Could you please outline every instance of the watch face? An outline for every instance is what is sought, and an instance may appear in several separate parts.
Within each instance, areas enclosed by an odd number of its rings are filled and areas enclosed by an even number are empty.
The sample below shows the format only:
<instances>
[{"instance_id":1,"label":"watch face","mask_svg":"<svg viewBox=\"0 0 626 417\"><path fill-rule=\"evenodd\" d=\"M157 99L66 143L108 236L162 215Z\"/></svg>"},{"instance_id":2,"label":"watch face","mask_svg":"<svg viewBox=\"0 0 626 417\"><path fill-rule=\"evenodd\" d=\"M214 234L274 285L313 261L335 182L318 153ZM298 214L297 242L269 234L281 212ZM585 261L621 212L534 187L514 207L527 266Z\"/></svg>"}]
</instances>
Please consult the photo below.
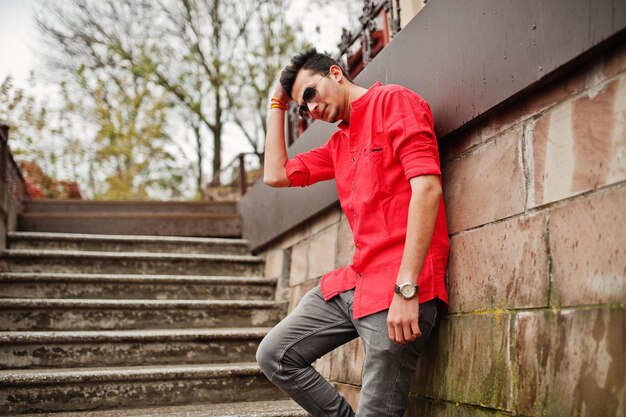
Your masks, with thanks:
<instances>
[{"instance_id":1,"label":"watch face","mask_svg":"<svg viewBox=\"0 0 626 417\"><path fill-rule=\"evenodd\" d=\"M405 285L401 287L401 292L404 297L409 298L413 297L415 294L415 286L411 285Z\"/></svg>"}]
</instances>

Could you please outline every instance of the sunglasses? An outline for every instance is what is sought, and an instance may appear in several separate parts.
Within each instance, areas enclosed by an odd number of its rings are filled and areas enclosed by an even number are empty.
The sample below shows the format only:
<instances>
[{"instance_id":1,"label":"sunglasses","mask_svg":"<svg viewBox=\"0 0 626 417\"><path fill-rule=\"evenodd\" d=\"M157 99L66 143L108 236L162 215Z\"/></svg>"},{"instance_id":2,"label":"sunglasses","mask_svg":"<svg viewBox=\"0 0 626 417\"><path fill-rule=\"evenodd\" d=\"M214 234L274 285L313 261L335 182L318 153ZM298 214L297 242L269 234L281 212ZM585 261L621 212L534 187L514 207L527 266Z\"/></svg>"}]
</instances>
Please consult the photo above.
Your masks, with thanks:
<instances>
[{"instance_id":1,"label":"sunglasses","mask_svg":"<svg viewBox=\"0 0 626 417\"><path fill-rule=\"evenodd\" d=\"M299 115L304 118L312 118L312 116L308 106L309 103L318 101L319 97L319 91L314 87L308 87L304 90L302 100L303 98L303 103L299 107ZM324 74L317 82L315 86L325 77L329 74L330 68Z\"/></svg>"}]
</instances>

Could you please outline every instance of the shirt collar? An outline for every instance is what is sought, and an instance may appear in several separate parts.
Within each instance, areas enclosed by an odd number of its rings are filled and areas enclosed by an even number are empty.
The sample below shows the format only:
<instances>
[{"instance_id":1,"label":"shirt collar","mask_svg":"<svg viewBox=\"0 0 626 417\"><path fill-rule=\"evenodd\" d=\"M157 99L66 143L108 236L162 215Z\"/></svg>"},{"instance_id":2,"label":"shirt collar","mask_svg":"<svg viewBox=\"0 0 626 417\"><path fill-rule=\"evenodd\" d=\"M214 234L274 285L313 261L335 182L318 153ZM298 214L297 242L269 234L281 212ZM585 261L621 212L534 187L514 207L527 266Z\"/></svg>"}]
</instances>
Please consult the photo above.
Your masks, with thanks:
<instances>
[{"instance_id":1,"label":"shirt collar","mask_svg":"<svg viewBox=\"0 0 626 417\"><path fill-rule=\"evenodd\" d=\"M352 107L350 115L352 121L355 113L359 111L361 106L368 101L373 92L381 86L381 82L377 82L368 89L366 93L352 102ZM347 133L349 129L350 124L344 121L341 121L338 126L341 130Z\"/></svg>"}]
</instances>

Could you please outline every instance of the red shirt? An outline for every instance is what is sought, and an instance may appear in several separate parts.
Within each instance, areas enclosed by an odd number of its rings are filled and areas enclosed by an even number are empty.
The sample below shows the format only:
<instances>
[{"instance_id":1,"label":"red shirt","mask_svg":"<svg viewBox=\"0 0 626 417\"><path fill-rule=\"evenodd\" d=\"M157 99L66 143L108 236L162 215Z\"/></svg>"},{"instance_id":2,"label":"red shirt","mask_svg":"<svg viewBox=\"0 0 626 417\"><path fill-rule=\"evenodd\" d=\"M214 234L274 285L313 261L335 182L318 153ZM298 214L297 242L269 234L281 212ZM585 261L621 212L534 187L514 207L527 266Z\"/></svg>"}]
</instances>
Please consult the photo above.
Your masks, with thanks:
<instances>
[{"instance_id":1,"label":"red shirt","mask_svg":"<svg viewBox=\"0 0 626 417\"><path fill-rule=\"evenodd\" d=\"M328 300L342 292L354 288L353 317L360 318L389 308L394 295L394 287L402 258L405 243L409 202L412 193L409 178L427 174L441 175L437 141L435 136L433 119L429 106L420 96L402 86L376 83L362 96L353 102L349 123L341 122L339 128L323 146L297 155L286 163L286 170L291 186L307 186L319 181L335 178L340 202L353 233L355 249L352 265L329 272L322 277L321 288L324 298ZM420 303L437 297L447 303L445 277L449 245L443 198L440 203L433 238L422 271L418 278Z\"/></svg>"}]
</instances>

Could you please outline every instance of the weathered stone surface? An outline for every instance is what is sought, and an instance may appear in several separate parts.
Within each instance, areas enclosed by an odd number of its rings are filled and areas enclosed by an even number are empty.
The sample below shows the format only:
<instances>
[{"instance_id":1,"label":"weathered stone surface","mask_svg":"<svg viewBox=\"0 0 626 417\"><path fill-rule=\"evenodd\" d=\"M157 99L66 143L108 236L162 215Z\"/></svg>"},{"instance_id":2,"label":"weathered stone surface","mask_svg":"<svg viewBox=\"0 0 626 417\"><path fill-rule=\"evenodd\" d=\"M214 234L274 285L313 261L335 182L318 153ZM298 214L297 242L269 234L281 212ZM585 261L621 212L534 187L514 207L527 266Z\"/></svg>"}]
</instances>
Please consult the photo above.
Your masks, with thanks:
<instances>
[{"instance_id":1,"label":"weathered stone surface","mask_svg":"<svg viewBox=\"0 0 626 417\"><path fill-rule=\"evenodd\" d=\"M458 403L441 402L410 396L409 403L405 417L422 417L426 416L431 417L506 417L511 415L502 413L485 408L473 406L469 406Z\"/></svg>"},{"instance_id":2,"label":"weathered stone surface","mask_svg":"<svg viewBox=\"0 0 626 417\"><path fill-rule=\"evenodd\" d=\"M299 285L306 281L308 270L308 253L310 241L307 239L294 246L291 251L289 279L289 286L291 287Z\"/></svg>"},{"instance_id":3,"label":"weathered stone surface","mask_svg":"<svg viewBox=\"0 0 626 417\"><path fill-rule=\"evenodd\" d=\"M155 405L167 405L188 404L192 401L210 403L242 401L281 399L286 396L266 379L257 366L252 364L234 364L230 365L201 365L118 368L72 368L57 370L0 371L0 398L9 399L0 403L0 413L15 413L36 412L41 410L61 411L92 410L106 408L135 407Z\"/></svg>"},{"instance_id":4,"label":"weathered stone surface","mask_svg":"<svg viewBox=\"0 0 626 417\"><path fill-rule=\"evenodd\" d=\"M301 242L310 236L310 223L305 223L289 231L290 232L278 241L276 245L282 249L290 248Z\"/></svg>"},{"instance_id":5,"label":"weathered stone surface","mask_svg":"<svg viewBox=\"0 0 626 417\"><path fill-rule=\"evenodd\" d=\"M157 300L91 300L19 299L0 299L0 328L7 331L22 330L88 330L111 329L154 329L270 326L283 317L286 305L269 301Z\"/></svg>"},{"instance_id":6,"label":"weathered stone surface","mask_svg":"<svg viewBox=\"0 0 626 417\"><path fill-rule=\"evenodd\" d=\"M252 256L230 255L182 254L154 253L132 253L72 251L42 250L32 250L16 249L5 252L0 260L0 266L4 271L15 272L49 272L72 273L117 273L121 270L131 274L163 274L196 275L261 275L263 271L263 265L262 258Z\"/></svg>"},{"instance_id":7,"label":"weathered stone surface","mask_svg":"<svg viewBox=\"0 0 626 417\"><path fill-rule=\"evenodd\" d=\"M330 377L332 358L330 353L323 356L316 361L313 365L314 367L324 378L329 379Z\"/></svg>"},{"instance_id":8,"label":"weathered stone surface","mask_svg":"<svg viewBox=\"0 0 626 417\"><path fill-rule=\"evenodd\" d=\"M335 259L337 243L337 238L339 226L338 223L335 223L315 235L311 236L308 249L308 258L307 279L312 279L319 278L324 274L329 272L335 269Z\"/></svg>"},{"instance_id":9,"label":"weathered stone surface","mask_svg":"<svg viewBox=\"0 0 626 417\"><path fill-rule=\"evenodd\" d=\"M118 366L125 366L205 363L253 362L258 344L267 332L269 328L245 328L243 329L179 329L91 331L17 332L0 332L0 369Z\"/></svg>"},{"instance_id":10,"label":"weathered stone surface","mask_svg":"<svg viewBox=\"0 0 626 417\"><path fill-rule=\"evenodd\" d=\"M50 213L24 212L18 216L18 224L19 230L36 232L69 233L120 234L176 236L234 237L241 237L241 219L239 214L229 213L216 213L212 214L194 213L109 213L74 213L70 212Z\"/></svg>"},{"instance_id":11,"label":"weathered stone surface","mask_svg":"<svg viewBox=\"0 0 626 417\"><path fill-rule=\"evenodd\" d=\"M143 408L127 408L119 410L89 411L55 413L51 415L47 414L32 414L24 415L20 417L245 417L309 417L309 415L294 402L290 400L279 400L275 401L262 401L240 402L217 404L204 404L173 406L167 406Z\"/></svg>"},{"instance_id":12,"label":"weathered stone surface","mask_svg":"<svg viewBox=\"0 0 626 417\"><path fill-rule=\"evenodd\" d=\"M281 278L286 273L285 268L288 264L289 260L286 256L286 250L277 249L271 251L266 254L265 263L265 277L270 278Z\"/></svg>"},{"instance_id":13,"label":"weathered stone surface","mask_svg":"<svg viewBox=\"0 0 626 417\"><path fill-rule=\"evenodd\" d=\"M451 240L451 248L448 275L448 283L451 312L469 311L496 308L514 308L548 306L549 284L546 221L544 214L531 217L516 218L493 224L455 236Z\"/></svg>"},{"instance_id":14,"label":"weathered stone surface","mask_svg":"<svg viewBox=\"0 0 626 417\"><path fill-rule=\"evenodd\" d=\"M274 298L281 301L288 300L289 294L289 283L291 263L291 249L273 248L267 252L265 275L268 278L276 280Z\"/></svg>"},{"instance_id":15,"label":"weathered stone surface","mask_svg":"<svg viewBox=\"0 0 626 417\"><path fill-rule=\"evenodd\" d=\"M310 280L305 283L291 288L291 294L289 302L289 312L293 311L297 306L304 295L310 290L319 284L319 280Z\"/></svg>"},{"instance_id":16,"label":"weathered stone surface","mask_svg":"<svg viewBox=\"0 0 626 417\"><path fill-rule=\"evenodd\" d=\"M626 298L626 220L625 214L626 202L626 186L620 186L596 193L553 210L550 214L549 226L553 276L553 300L557 305L566 306L625 302Z\"/></svg>"},{"instance_id":17,"label":"weathered stone surface","mask_svg":"<svg viewBox=\"0 0 626 417\"><path fill-rule=\"evenodd\" d=\"M475 315L455 315L442 317L439 327L431 336L431 340L424 353L418 361L416 376L411 391L418 396L482 406L495 409L510 411L514 409L513 394L513 372L510 359L510 329L511 313L496 311Z\"/></svg>"},{"instance_id":18,"label":"weathered stone surface","mask_svg":"<svg viewBox=\"0 0 626 417\"><path fill-rule=\"evenodd\" d=\"M0 414L40 413L77 410L68 416L157 416L240 416L303 417L307 414L291 402L276 401L286 396L262 375L254 360L259 341L285 314L288 304L271 301L277 281L288 277L289 248L272 258L267 270L273 279L261 277L265 268L263 257L243 256L246 242L240 239L209 239L136 236L13 233L9 242L11 249L0 256L0 328L7 331L0 332ZM227 227L234 214L211 215L195 214L181 216L161 213L148 216L151 221L172 221L154 233L162 233L182 218L196 220L193 228L202 230L205 219L222 219L216 229ZM89 223L90 217L141 220L145 213L115 213L111 216L94 213L79 213L74 227L95 226ZM33 218L55 218L63 233L72 229L62 223L75 214L46 213ZM137 407L160 406L140 411ZM102 233L115 233L113 227ZM254 400L265 400L252 404L244 404ZM114 225L124 227L124 220Z\"/></svg>"},{"instance_id":19,"label":"weathered stone surface","mask_svg":"<svg viewBox=\"0 0 626 417\"><path fill-rule=\"evenodd\" d=\"M527 312L519 314L516 319L517 341L516 345L517 356L516 360L519 371L519 412L524 415L551 417L560 416L594 417L599 416L620 416L626 414L626 309L622 307L599 307L591 309Z\"/></svg>"},{"instance_id":20,"label":"weathered stone surface","mask_svg":"<svg viewBox=\"0 0 626 417\"><path fill-rule=\"evenodd\" d=\"M333 383L333 385L338 392L346 399L352 408L352 409L356 411L358 407L360 394L360 387L347 384L337 383Z\"/></svg>"},{"instance_id":21,"label":"weathered stone surface","mask_svg":"<svg viewBox=\"0 0 626 417\"><path fill-rule=\"evenodd\" d=\"M626 114L626 74L616 79L591 89L583 96L559 106L548 112L538 119L528 134L531 161L530 174L529 207L534 207L559 200L606 185L626 180L626 120L623 115Z\"/></svg>"},{"instance_id":22,"label":"weathered stone surface","mask_svg":"<svg viewBox=\"0 0 626 417\"><path fill-rule=\"evenodd\" d=\"M447 212L449 232L453 233L517 214L524 210L525 198L525 182L521 151L522 129L518 127L507 132L494 140L484 144L468 155L448 163L444 168L444 190Z\"/></svg>"},{"instance_id":23,"label":"weathered stone surface","mask_svg":"<svg viewBox=\"0 0 626 417\"><path fill-rule=\"evenodd\" d=\"M361 385L364 359L365 355L362 339L358 338L334 350L329 354L331 357L331 365L329 379L336 382L340 382L355 385Z\"/></svg>"},{"instance_id":24,"label":"weathered stone surface","mask_svg":"<svg viewBox=\"0 0 626 417\"><path fill-rule=\"evenodd\" d=\"M337 241L337 252L335 262L335 267L338 268L345 267L352 264L352 262L354 251L354 238L348 221L346 217L343 215L339 224L339 229Z\"/></svg>"},{"instance_id":25,"label":"weathered stone surface","mask_svg":"<svg viewBox=\"0 0 626 417\"><path fill-rule=\"evenodd\" d=\"M118 201L96 200L27 200L24 204L25 211L42 213L46 212L91 213L97 212L158 213L237 213L237 201L148 201Z\"/></svg>"},{"instance_id":26,"label":"weathered stone surface","mask_svg":"<svg viewBox=\"0 0 626 417\"><path fill-rule=\"evenodd\" d=\"M21 415L21 417L307 417L311 416L294 402L290 400L277 400L275 401L258 401L215 404L206 403L204 404L173 406L166 406L143 408L126 408L119 410L67 412L48 414L35 414Z\"/></svg>"},{"instance_id":27,"label":"weathered stone surface","mask_svg":"<svg viewBox=\"0 0 626 417\"><path fill-rule=\"evenodd\" d=\"M97 235L91 234L49 233L24 232L11 232L8 236L10 249L37 249L77 251L132 252L168 253L229 254L248 254L247 241L242 239L206 238L162 236Z\"/></svg>"},{"instance_id":28,"label":"weathered stone surface","mask_svg":"<svg viewBox=\"0 0 626 417\"><path fill-rule=\"evenodd\" d=\"M276 280L256 277L222 277L179 275L96 274L47 273L43 272L27 273L9 272L0 274L0 298L74 298L97 299L203 299L240 300L248 299L265 300L274 299Z\"/></svg>"},{"instance_id":29,"label":"weathered stone surface","mask_svg":"<svg viewBox=\"0 0 626 417\"><path fill-rule=\"evenodd\" d=\"M337 203L316 217L315 219L311 221L310 228L310 234L313 235L339 222L342 212L340 205Z\"/></svg>"}]
</instances>

